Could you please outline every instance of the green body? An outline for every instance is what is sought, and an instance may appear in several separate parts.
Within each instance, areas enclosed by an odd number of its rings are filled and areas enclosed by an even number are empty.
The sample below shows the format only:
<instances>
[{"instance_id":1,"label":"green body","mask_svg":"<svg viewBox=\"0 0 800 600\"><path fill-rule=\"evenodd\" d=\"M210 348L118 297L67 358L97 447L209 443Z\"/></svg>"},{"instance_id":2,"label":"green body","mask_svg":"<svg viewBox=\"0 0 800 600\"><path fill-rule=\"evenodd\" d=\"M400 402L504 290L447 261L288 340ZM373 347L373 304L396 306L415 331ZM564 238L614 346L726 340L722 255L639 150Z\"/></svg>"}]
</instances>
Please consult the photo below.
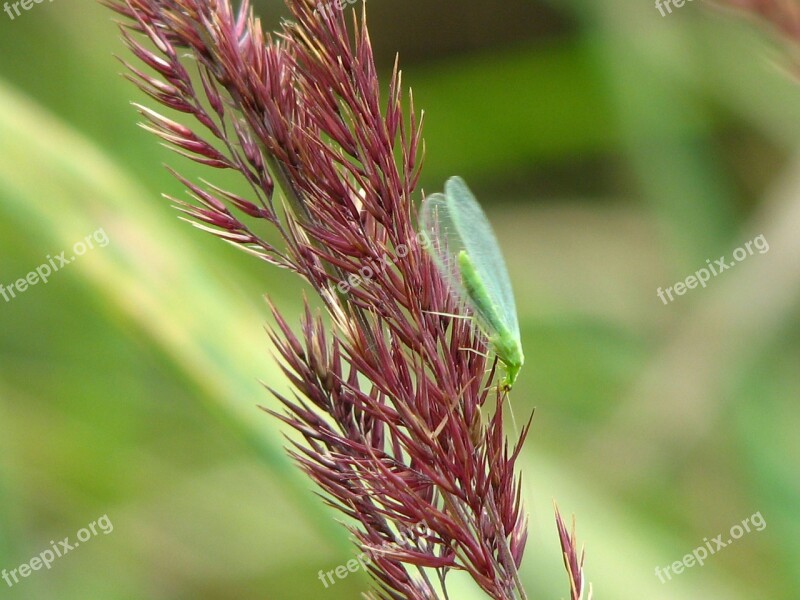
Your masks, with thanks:
<instances>
[{"instance_id":1,"label":"green body","mask_svg":"<svg viewBox=\"0 0 800 600\"><path fill-rule=\"evenodd\" d=\"M493 301L483 281L465 250L461 250L458 255L458 264L464 288L478 314L479 320L485 322L488 339L499 359L504 365L506 369L506 376L503 382L503 387L508 390L512 387L524 362L524 357L519 337L506 325L502 318L499 308Z\"/></svg>"}]
</instances>

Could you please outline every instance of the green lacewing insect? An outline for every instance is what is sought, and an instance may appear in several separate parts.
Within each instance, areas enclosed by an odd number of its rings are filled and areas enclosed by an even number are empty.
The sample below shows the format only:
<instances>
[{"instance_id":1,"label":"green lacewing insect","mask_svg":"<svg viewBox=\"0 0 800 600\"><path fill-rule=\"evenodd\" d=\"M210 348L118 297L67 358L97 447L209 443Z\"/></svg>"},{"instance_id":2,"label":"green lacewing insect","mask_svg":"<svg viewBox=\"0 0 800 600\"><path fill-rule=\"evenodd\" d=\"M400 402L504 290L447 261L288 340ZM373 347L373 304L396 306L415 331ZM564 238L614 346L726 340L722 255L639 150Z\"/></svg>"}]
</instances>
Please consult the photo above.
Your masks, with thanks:
<instances>
[{"instance_id":1,"label":"green lacewing insect","mask_svg":"<svg viewBox=\"0 0 800 600\"><path fill-rule=\"evenodd\" d=\"M445 183L445 193L432 194L424 200L420 217L420 229L431 238L428 247L441 274L455 292L472 310L478 324L486 335L499 361L504 365L506 373L502 385L505 390L511 389L524 362L517 313L509 276L497 239L484 212L462 178L453 176Z\"/></svg>"}]
</instances>

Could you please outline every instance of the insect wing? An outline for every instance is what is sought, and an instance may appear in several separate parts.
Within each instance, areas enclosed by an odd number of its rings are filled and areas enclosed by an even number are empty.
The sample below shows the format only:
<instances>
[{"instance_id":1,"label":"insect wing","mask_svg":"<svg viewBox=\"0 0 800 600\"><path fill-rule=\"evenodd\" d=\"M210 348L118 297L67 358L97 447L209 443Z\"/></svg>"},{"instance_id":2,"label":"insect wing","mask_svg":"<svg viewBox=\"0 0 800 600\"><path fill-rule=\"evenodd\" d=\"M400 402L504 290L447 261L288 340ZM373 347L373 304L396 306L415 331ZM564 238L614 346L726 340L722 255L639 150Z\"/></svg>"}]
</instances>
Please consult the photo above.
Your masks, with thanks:
<instances>
[{"instance_id":1,"label":"insect wing","mask_svg":"<svg viewBox=\"0 0 800 600\"><path fill-rule=\"evenodd\" d=\"M450 212L450 208L444 195L437 193L425 198L420 215L420 229L428 236L429 248L440 273L454 292L463 300L470 301L469 297L466 293L463 286L457 259L458 253L465 249L464 244L452 219Z\"/></svg>"},{"instance_id":2,"label":"insect wing","mask_svg":"<svg viewBox=\"0 0 800 600\"><path fill-rule=\"evenodd\" d=\"M519 339L519 328L515 302L508 272L494 232L484 212L464 181L459 177L452 177L446 182L445 191L446 212L438 209L440 217L444 214L451 223L447 224L456 231L448 235L448 240L454 237L467 253L475 268L477 274L483 282L496 310L511 333ZM458 252L460 248L451 248L449 253ZM451 257L450 261L451 267L454 261Z\"/></svg>"}]
</instances>

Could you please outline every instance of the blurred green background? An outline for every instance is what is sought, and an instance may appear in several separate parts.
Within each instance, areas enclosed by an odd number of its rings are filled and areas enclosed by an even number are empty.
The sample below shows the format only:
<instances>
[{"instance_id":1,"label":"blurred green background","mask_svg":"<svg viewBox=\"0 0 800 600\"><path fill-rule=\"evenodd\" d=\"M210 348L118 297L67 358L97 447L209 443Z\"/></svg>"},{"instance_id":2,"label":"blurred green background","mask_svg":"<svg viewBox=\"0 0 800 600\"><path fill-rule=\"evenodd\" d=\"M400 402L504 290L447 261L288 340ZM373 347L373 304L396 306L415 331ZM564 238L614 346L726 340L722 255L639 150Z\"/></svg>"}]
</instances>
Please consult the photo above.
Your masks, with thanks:
<instances>
[{"instance_id":1,"label":"blurred green background","mask_svg":"<svg viewBox=\"0 0 800 600\"><path fill-rule=\"evenodd\" d=\"M532 526L522 576L533 600L568 596L550 502L577 516L579 537L587 546L586 571L599 599L797 599L800 586L800 414L800 310L800 86L786 75L780 48L753 24L690 3L664 19L651 3L616 0L469 2L369 2L371 32L384 76L398 50L418 107L427 111L425 190L436 190L454 173L467 178L498 229L516 289L527 361L512 398L518 417L536 406L535 426L521 462ZM14 20L0 12L0 281L7 285L102 227L110 240L0 308L0 569L10 570L106 514L115 527L10 588L0 579L0 599L356 599L369 583L359 572L325 589L316 575L356 556L346 534L283 454L281 428L256 405L277 406L258 381L283 387L262 326L269 316L261 295L269 292L291 320L299 314L303 285L179 221L160 192L181 196L183 190L159 165L167 161L192 178L216 176L172 155L140 128L130 101L143 99L122 77L114 53L126 56L108 11L90 2L57 1L37 4ZM771 247L666 306L655 294L762 233ZM758 511L768 524L663 585L654 573ZM275 0L256 3L266 28L274 28L285 9ZM456 585L455 599L482 597L465 583Z\"/></svg>"}]
</instances>

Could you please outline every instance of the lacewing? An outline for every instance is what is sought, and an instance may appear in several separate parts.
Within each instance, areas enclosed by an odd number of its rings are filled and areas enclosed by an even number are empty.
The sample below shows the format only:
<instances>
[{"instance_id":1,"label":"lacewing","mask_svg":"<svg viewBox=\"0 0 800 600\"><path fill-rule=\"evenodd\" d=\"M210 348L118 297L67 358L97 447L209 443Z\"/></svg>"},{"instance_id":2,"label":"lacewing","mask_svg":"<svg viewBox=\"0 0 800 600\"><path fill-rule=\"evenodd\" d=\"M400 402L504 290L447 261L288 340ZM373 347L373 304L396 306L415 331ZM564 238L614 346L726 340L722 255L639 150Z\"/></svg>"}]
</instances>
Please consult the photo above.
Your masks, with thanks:
<instances>
[{"instance_id":1,"label":"lacewing","mask_svg":"<svg viewBox=\"0 0 800 600\"><path fill-rule=\"evenodd\" d=\"M421 230L429 237L428 247L440 272L457 296L470 307L477 323L486 336L499 361L504 365L506 373L502 385L505 390L511 389L524 362L516 306L507 269L495 235L484 212L462 178L453 176L445 183L445 193L432 194L424 200L420 217Z\"/></svg>"}]
</instances>

